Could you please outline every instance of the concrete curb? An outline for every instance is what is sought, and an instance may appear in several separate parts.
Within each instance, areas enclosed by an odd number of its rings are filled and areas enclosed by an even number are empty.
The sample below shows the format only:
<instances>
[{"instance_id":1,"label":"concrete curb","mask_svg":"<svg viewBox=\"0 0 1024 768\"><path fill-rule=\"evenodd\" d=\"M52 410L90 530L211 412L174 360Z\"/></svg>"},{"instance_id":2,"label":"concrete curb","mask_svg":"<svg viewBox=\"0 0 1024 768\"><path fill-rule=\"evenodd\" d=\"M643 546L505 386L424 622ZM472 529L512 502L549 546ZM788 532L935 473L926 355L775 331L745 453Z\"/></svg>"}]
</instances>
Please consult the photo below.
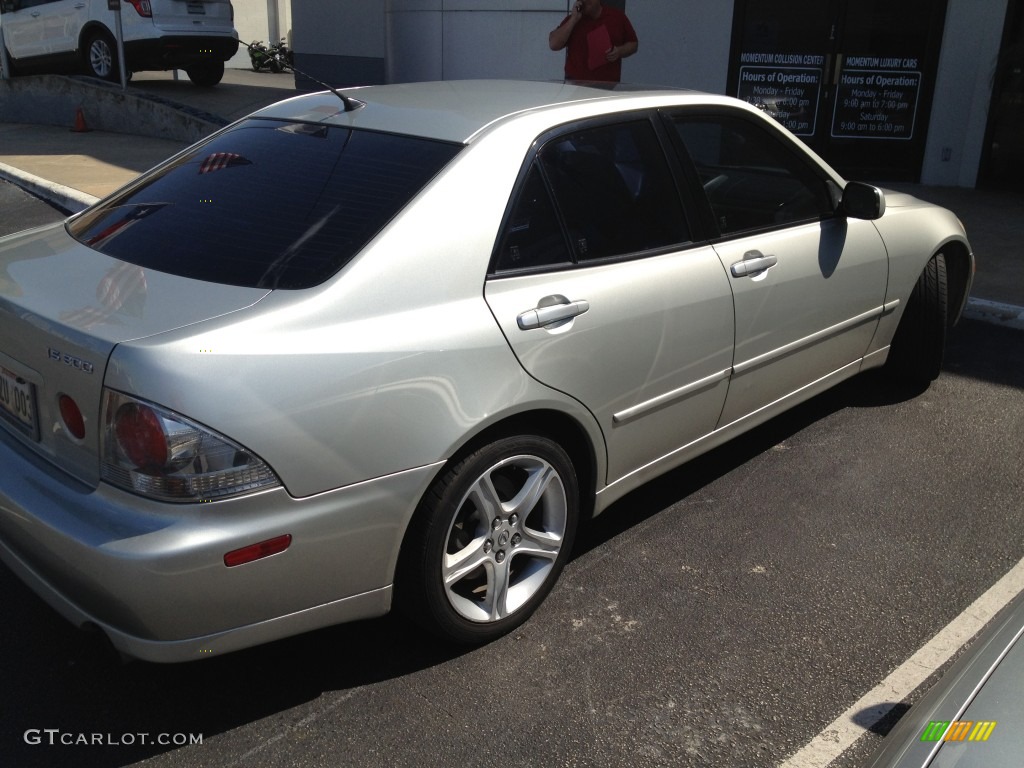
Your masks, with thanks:
<instances>
[{"instance_id":1,"label":"concrete curb","mask_svg":"<svg viewBox=\"0 0 1024 768\"><path fill-rule=\"evenodd\" d=\"M77 213L97 201L96 197L72 188L47 180L0 162L0 177L12 183L33 195L69 213Z\"/></svg>"},{"instance_id":2,"label":"concrete curb","mask_svg":"<svg viewBox=\"0 0 1024 768\"><path fill-rule=\"evenodd\" d=\"M0 177L20 187L31 194L70 213L77 213L100 199L81 191L43 179L11 166L0 163ZM969 319L1024 331L1024 307L1000 303L978 298L970 297L964 310L963 317Z\"/></svg>"},{"instance_id":3,"label":"concrete curb","mask_svg":"<svg viewBox=\"0 0 1024 768\"><path fill-rule=\"evenodd\" d=\"M968 302L963 314L965 318L1008 327L1024 331L1024 307L1000 303L972 297Z\"/></svg>"}]
</instances>

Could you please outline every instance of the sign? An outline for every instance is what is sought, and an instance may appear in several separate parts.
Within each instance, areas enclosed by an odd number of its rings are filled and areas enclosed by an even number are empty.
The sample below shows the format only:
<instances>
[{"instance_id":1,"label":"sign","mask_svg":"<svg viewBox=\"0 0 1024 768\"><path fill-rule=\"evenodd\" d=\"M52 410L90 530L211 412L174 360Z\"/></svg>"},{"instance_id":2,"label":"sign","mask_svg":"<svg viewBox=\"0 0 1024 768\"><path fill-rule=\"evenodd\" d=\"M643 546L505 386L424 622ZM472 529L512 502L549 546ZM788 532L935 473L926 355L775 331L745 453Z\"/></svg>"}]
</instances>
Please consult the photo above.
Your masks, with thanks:
<instances>
[{"instance_id":1,"label":"sign","mask_svg":"<svg viewBox=\"0 0 1024 768\"><path fill-rule=\"evenodd\" d=\"M831 135L835 138L910 140L914 135L918 102L922 83L922 75L916 58L848 57L844 63L837 85Z\"/></svg>"},{"instance_id":2,"label":"sign","mask_svg":"<svg viewBox=\"0 0 1024 768\"><path fill-rule=\"evenodd\" d=\"M741 64L737 89L737 97L750 103L766 112L797 136L812 136L815 131L825 56L815 54L743 53L740 58Z\"/></svg>"}]
</instances>

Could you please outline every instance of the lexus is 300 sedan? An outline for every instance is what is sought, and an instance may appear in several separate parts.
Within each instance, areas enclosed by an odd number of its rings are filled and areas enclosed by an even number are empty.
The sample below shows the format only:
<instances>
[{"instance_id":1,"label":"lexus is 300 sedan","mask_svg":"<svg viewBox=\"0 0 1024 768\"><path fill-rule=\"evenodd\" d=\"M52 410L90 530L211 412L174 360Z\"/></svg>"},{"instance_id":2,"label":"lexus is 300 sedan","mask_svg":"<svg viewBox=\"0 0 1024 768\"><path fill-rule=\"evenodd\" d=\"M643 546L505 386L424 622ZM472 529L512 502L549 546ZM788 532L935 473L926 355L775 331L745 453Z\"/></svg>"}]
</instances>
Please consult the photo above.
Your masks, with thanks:
<instances>
[{"instance_id":1,"label":"lexus is 300 sedan","mask_svg":"<svg viewBox=\"0 0 1024 768\"><path fill-rule=\"evenodd\" d=\"M864 369L886 366L894 378L926 383L939 375L946 335L969 294L974 258L960 222L947 210L841 177L766 115L736 100L684 91L592 88L582 84L467 81L383 86L301 96L259 111L175 156L99 203L62 223L9 236L0 249L0 557L27 583L74 624L99 628L127 655L159 661L196 659L401 607L428 630L459 643L488 642L524 622L551 589L570 553L577 525L639 485Z\"/></svg>"}]
</instances>

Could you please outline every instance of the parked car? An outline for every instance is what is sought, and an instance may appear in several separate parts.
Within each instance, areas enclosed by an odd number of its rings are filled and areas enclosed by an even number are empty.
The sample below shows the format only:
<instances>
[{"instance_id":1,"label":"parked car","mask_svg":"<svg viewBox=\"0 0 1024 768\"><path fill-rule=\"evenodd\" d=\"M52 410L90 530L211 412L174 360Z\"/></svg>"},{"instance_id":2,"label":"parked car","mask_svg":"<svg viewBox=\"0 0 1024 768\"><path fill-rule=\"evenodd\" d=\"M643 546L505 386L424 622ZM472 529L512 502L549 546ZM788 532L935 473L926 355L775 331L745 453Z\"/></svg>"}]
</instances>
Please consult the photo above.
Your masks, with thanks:
<instances>
[{"instance_id":1,"label":"parked car","mask_svg":"<svg viewBox=\"0 0 1024 768\"><path fill-rule=\"evenodd\" d=\"M195 84L208 87L219 83L224 73L224 63L236 53L239 43L233 24L234 14L230 0L123 0L120 11L127 71L183 69ZM17 72L82 70L88 75L107 80L120 80L116 31L115 11L109 9L107 0L0 0L0 23L12 68Z\"/></svg>"},{"instance_id":2,"label":"parked car","mask_svg":"<svg viewBox=\"0 0 1024 768\"><path fill-rule=\"evenodd\" d=\"M956 662L899 721L864 768L940 768L944 766L963 768L1014 768L1020 765L1024 738L1020 726L1024 712L1024 640L1024 594L1021 594L991 623Z\"/></svg>"},{"instance_id":3,"label":"parked car","mask_svg":"<svg viewBox=\"0 0 1024 768\"><path fill-rule=\"evenodd\" d=\"M939 374L947 331L960 315L974 271L965 231L953 213L905 195L843 179L770 117L735 99L689 92L553 83L466 81L381 86L300 96L266 108L194 145L65 223L0 239L0 415L0 557L72 622L101 628L124 653L161 662L204 657L330 624L383 614L396 604L433 632L460 644L490 641L524 622L550 591L570 553L577 525L648 480L866 369L887 366L894 377L924 385Z\"/></svg>"}]
</instances>

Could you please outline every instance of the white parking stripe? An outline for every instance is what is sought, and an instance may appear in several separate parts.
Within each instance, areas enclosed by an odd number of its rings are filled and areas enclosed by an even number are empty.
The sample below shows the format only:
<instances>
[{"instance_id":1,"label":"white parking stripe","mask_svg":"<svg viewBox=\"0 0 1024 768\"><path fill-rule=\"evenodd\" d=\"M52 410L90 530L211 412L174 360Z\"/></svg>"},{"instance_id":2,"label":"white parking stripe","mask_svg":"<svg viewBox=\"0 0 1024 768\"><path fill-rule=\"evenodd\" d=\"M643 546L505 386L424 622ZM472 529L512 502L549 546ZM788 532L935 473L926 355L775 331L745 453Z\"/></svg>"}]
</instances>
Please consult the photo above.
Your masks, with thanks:
<instances>
[{"instance_id":1,"label":"white parking stripe","mask_svg":"<svg viewBox=\"0 0 1024 768\"><path fill-rule=\"evenodd\" d=\"M995 614L1024 589L1024 560L1021 560L995 584L877 686L866 694L835 720L806 745L781 764L779 768L824 768L837 758L873 725L878 722L948 660L989 622ZM871 723L864 723L870 712ZM853 722L856 714L860 724Z\"/></svg>"}]
</instances>

